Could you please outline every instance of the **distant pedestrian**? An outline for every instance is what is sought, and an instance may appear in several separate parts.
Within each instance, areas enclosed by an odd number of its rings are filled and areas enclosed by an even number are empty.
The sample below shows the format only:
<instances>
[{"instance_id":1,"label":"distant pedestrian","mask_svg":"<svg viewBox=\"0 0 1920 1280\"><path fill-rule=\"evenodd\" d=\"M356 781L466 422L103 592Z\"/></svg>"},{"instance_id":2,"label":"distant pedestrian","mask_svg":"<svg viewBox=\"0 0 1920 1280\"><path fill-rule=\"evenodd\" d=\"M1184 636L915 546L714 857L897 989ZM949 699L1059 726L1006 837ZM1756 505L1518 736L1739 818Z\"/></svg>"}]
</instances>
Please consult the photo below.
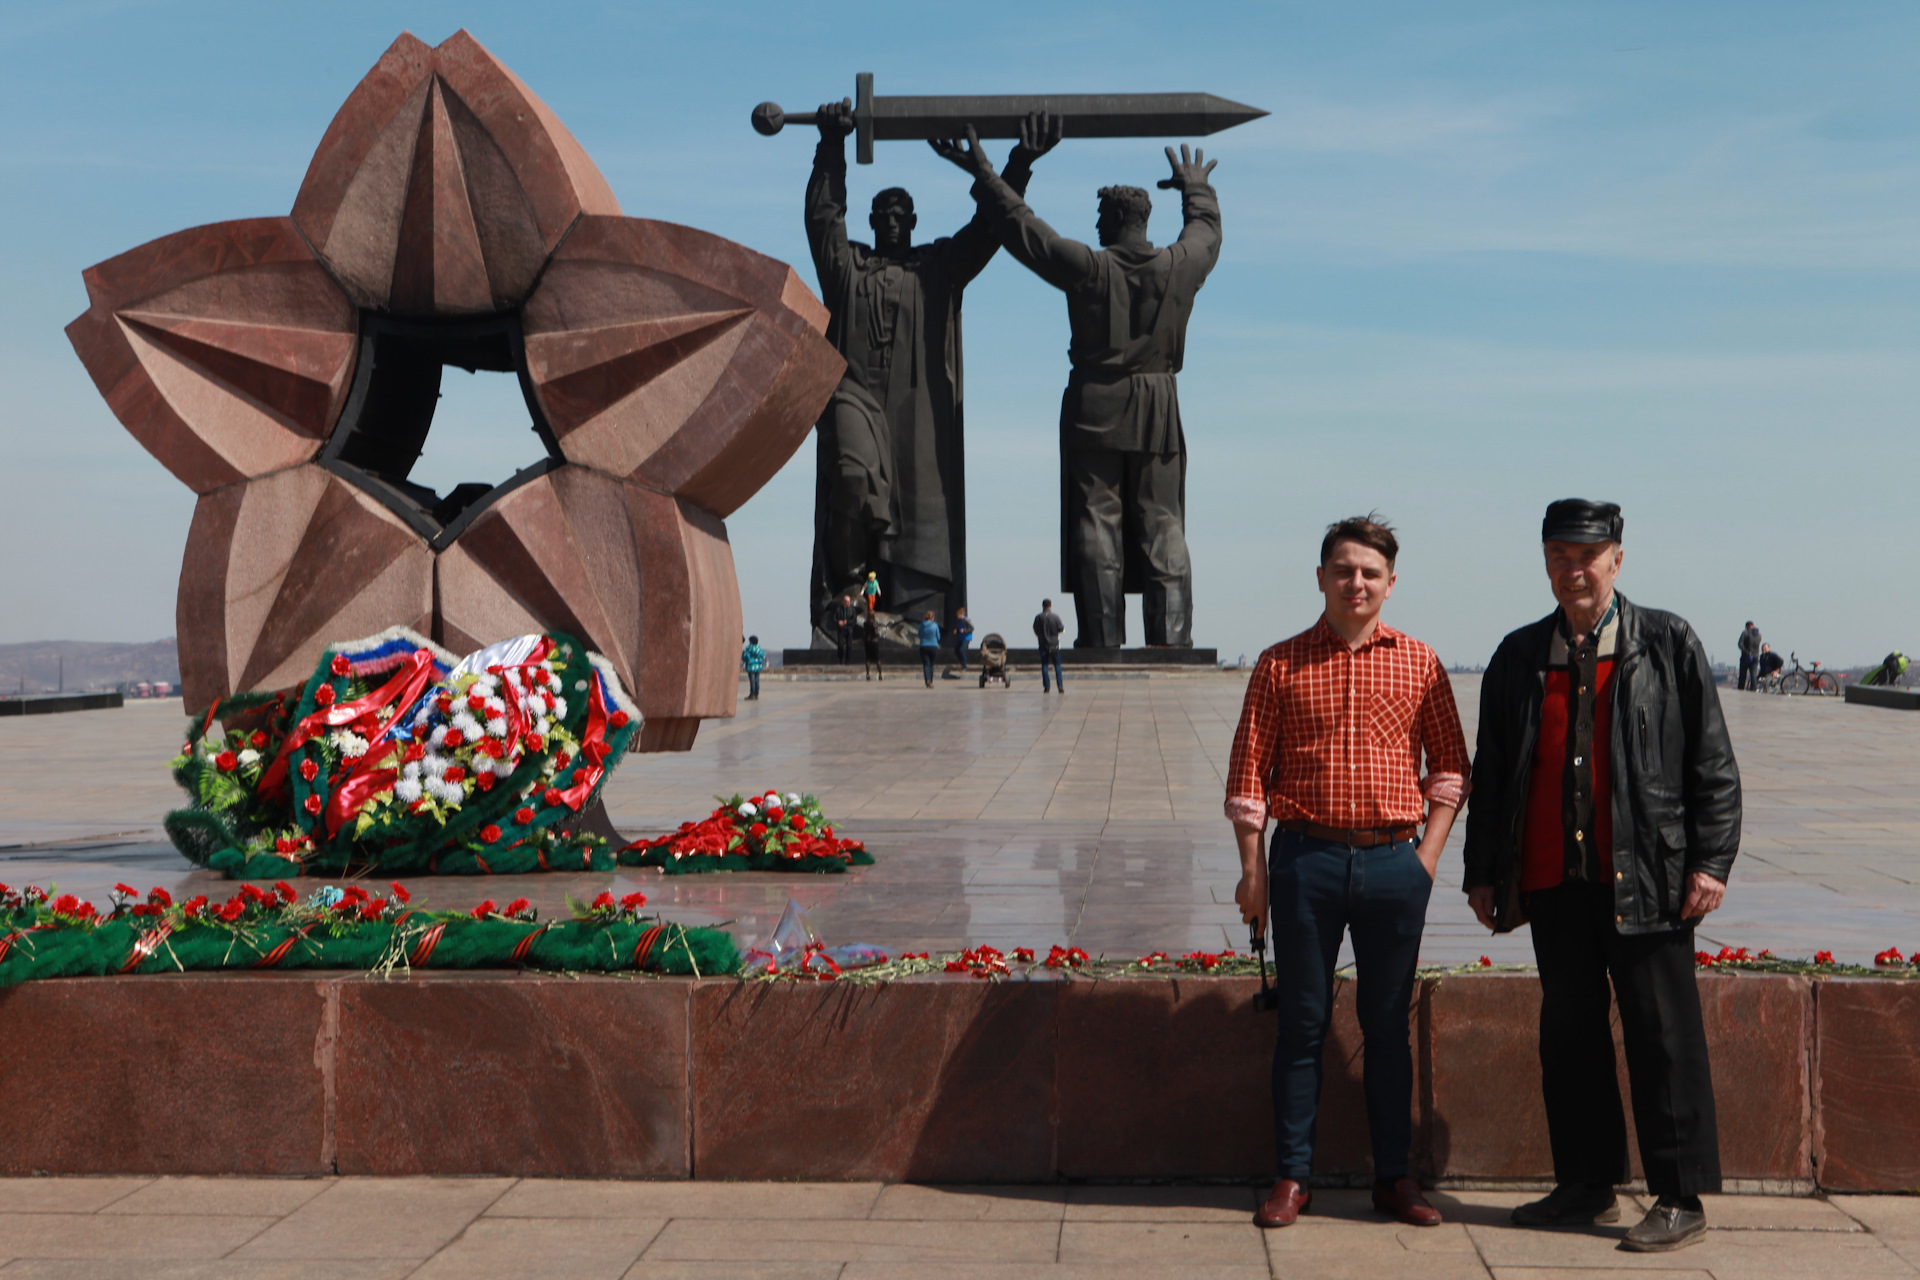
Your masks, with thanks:
<instances>
[{"instance_id":1,"label":"distant pedestrian","mask_svg":"<svg viewBox=\"0 0 1920 1280\"><path fill-rule=\"evenodd\" d=\"M1757 690L1757 664L1763 646L1760 632L1754 622L1749 619L1739 637L1738 646L1740 654L1736 690Z\"/></svg>"},{"instance_id":2,"label":"distant pedestrian","mask_svg":"<svg viewBox=\"0 0 1920 1280\"><path fill-rule=\"evenodd\" d=\"M975 630L963 607L956 611L956 618L954 623L952 641L960 668L964 672L967 668L967 653L970 639Z\"/></svg>"},{"instance_id":3,"label":"distant pedestrian","mask_svg":"<svg viewBox=\"0 0 1920 1280\"><path fill-rule=\"evenodd\" d=\"M877 572L869 571L865 581L861 588L861 601L870 617L876 611L880 593L880 589L877 579Z\"/></svg>"},{"instance_id":4,"label":"distant pedestrian","mask_svg":"<svg viewBox=\"0 0 1920 1280\"><path fill-rule=\"evenodd\" d=\"M768 661L766 651L761 647L757 636L749 636L741 656L742 665L748 675L750 688L748 700L757 700L760 694L760 674L766 668Z\"/></svg>"},{"instance_id":5,"label":"distant pedestrian","mask_svg":"<svg viewBox=\"0 0 1920 1280\"><path fill-rule=\"evenodd\" d=\"M927 611L918 626L920 654L923 666L923 675L926 686L931 689L933 683L933 671L941 640L941 630L932 611Z\"/></svg>"},{"instance_id":6,"label":"distant pedestrian","mask_svg":"<svg viewBox=\"0 0 1920 1280\"><path fill-rule=\"evenodd\" d=\"M1758 679L1766 679L1776 675L1784 668L1784 660L1772 649L1770 644L1763 644L1757 666Z\"/></svg>"},{"instance_id":7,"label":"distant pedestrian","mask_svg":"<svg viewBox=\"0 0 1920 1280\"><path fill-rule=\"evenodd\" d=\"M839 665L849 665L860 610L854 605L851 593L843 593L830 611L830 620L833 625Z\"/></svg>"},{"instance_id":8,"label":"distant pedestrian","mask_svg":"<svg viewBox=\"0 0 1920 1280\"><path fill-rule=\"evenodd\" d=\"M860 625L863 648L865 677L869 682L877 677L883 681L884 677L881 665L880 646L880 635L877 620L869 610Z\"/></svg>"},{"instance_id":9,"label":"distant pedestrian","mask_svg":"<svg viewBox=\"0 0 1920 1280\"><path fill-rule=\"evenodd\" d=\"M1064 679L1060 663L1060 639L1064 631L1064 624L1061 618L1053 612L1051 599L1045 599L1042 605L1042 611L1034 618L1033 629L1038 646L1043 684L1043 693L1050 692L1053 685L1057 685L1061 694L1064 694ZM1052 684L1049 683L1049 664L1051 664Z\"/></svg>"}]
</instances>

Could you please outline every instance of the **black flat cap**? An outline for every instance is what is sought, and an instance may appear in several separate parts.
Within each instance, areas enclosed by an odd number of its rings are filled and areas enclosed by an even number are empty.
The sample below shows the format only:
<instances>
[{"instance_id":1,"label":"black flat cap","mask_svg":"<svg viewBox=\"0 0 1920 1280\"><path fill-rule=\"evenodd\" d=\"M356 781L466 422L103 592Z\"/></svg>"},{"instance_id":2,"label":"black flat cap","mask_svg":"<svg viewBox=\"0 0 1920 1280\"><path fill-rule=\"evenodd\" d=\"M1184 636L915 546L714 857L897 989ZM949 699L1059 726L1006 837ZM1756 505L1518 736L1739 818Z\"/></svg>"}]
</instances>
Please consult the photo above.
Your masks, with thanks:
<instances>
[{"instance_id":1,"label":"black flat cap","mask_svg":"<svg viewBox=\"0 0 1920 1280\"><path fill-rule=\"evenodd\" d=\"M1576 498L1557 500L1548 506L1542 526L1542 540L1579 543L1622 542L1624 523L1619 505Z\"/></svg>"}]
</instances>

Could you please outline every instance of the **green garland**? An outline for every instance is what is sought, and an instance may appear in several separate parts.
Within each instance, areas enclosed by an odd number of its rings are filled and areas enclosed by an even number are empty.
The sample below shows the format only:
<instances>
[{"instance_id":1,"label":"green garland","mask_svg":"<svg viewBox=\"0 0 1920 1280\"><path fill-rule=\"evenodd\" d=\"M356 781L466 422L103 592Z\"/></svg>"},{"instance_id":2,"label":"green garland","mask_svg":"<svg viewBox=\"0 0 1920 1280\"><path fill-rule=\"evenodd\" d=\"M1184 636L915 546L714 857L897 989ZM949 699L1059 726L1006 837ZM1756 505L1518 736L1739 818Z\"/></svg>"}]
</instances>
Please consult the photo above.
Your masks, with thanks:
<instances>
[{"instance_id":1,"label":"green garland","mask_svg":"<svg viewBox=\"0 0 1920 1280\"><path fill-rule=\"evenodd\" d=\"M692 976L734 973L740 960L731 937L717 928L684 926L640 914L646 896L635 893L617 901L607 892L589 904L573 904L573 918L542 923L522 899L501 910L490 900L465 913L412 909L405 888L394 884L389 897L375 898L356 886L324 890L302 901L283 882L268 892L249 885L217 908L201 896L176 905L161 888L137 904L129 886L118 886L113 913L102 916L87 902L32 887L17 891L0 884L0 988L30 979L217 970L297 969L390 972L401 970L526 968L566 972L639 972Z\"/></svg>"}]
</instances>

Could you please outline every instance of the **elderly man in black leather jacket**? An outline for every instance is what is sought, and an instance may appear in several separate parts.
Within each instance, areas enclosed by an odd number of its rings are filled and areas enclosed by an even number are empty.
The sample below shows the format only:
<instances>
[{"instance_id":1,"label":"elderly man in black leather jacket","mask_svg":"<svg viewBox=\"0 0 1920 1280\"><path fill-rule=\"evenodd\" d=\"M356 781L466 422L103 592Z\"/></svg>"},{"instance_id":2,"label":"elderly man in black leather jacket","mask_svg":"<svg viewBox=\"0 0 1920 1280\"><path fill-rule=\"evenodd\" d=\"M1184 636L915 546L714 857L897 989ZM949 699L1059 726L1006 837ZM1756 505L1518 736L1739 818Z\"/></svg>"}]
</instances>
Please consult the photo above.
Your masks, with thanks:
<instances>
[{"instance_id":1,"label":"elderly man in black leather jacket","mask_svg":"<svg viewBox=\"0 0 1920 1280\"><path fill-rule=\"evenodd\" d=\"M1720 1190L1720 1167L1711 1074L1694 973L1694 925L1720 904L1740 839L1741 795L1738 772L1705 649L1686 622L1673 614L1634 605L1612 589L1622 560L1620 507L1569 498L1549 505L1542 532L1550 581L1561 607L1504 638L1484 674L1465 851L1465 887L1480 922L1500 933L1530 921L1542 988L1540 1050L1556 1184L1553 1194L1513 1211L1521 1225L1575 1225L1618 1220L1614 1186L1628 1178L1624 1120L1615 1075L1607 979L1619 1005L1642 1164L1657 1205L1625 1238L1628 1249L1667 1250L1697 1242L1706 1226L1698 1196Z\"/></svg>"}]
</instances>

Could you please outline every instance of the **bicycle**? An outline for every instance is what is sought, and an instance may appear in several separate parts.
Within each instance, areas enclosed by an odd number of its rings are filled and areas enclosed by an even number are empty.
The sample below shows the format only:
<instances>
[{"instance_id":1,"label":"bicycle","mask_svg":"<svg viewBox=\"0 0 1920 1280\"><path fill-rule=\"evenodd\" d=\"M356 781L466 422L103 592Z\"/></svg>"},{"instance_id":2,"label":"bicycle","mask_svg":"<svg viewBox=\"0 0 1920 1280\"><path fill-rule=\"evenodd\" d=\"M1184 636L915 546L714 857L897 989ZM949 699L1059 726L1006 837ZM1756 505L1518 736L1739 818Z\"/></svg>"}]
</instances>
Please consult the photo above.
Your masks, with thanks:
<instances>
[{"instance_id":1,"label":"bicycle","mask_svg":"<svg viewBox=\"0 0 1920 1280\"><path fill-rule=\"evenodd\" d=\"M1842 688L1839 676L1830 671L1822 670L1820 662L1816 660L1808 667L1803 668L1795 653L1789 653L1793 667L1779 675L1779 692L1784 695L1816 693L1825 696L1839 696Z\"/></svg>"}]
</instances>

